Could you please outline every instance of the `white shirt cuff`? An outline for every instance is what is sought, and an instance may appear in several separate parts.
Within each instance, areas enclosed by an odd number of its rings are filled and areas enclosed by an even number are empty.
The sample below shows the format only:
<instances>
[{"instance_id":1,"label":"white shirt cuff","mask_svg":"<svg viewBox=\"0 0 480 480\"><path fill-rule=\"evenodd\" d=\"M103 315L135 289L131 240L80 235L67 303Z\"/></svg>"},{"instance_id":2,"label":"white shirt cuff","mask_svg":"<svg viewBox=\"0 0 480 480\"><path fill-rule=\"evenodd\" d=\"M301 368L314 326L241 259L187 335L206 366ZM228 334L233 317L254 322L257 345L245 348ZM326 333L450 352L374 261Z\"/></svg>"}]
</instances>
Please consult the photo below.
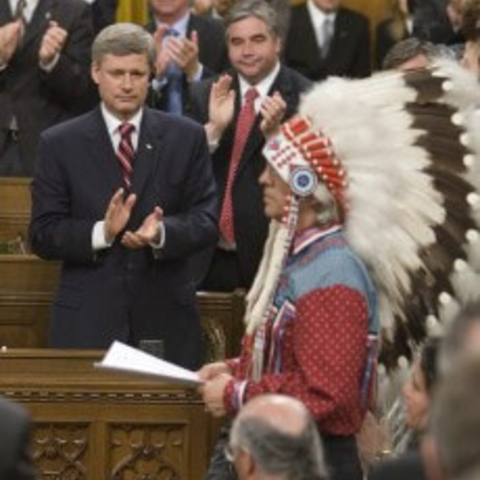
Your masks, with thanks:
<instances>
[{"instance_id":1,"label":"white shirt cuff","mask_svg":"<svg viewBox=\"0 0 480 480\"><path fill-rule=\"evenodd\" d=\"M94 251L99 251L111 247L113 242L107 242L104 229L105 222L103 221L96 222L92 231L92 246Z\"/></svg>"},{"instance_id":2,"label":"white shirt cuff","mask_svg":"<svg viewBox=\"0 0 480 480\"><path fill-rule=\"evenodd\" d=\"M49 73L54 69L59 60L60 56L60 55L58 52L50 63L45 64L41 62L39 64L41 69L46 72Z\"/></svg>"},{"instance_id":3,"label":"white shirt cuff","mask_svg":"<svg viewBox=\"0 0 480 480\"><path fill-rule=\"evenodd\" d=\"M166 234L165 233L165 228L163 222L159 222L159 242L156 243L152 242L150 244L151 247L156 250L162 249L164 247Z\"/></svg>"}]
</instances>

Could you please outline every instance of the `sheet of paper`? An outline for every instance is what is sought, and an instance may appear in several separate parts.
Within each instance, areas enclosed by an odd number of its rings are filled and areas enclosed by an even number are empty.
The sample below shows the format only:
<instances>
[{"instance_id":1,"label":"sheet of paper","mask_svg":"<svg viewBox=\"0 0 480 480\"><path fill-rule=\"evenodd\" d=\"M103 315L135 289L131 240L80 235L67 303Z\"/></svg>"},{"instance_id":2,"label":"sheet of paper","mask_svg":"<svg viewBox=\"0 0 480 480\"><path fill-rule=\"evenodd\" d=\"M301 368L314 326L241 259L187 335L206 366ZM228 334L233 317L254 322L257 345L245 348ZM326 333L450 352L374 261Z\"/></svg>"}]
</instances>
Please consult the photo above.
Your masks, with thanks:
<instances>
[{"instance_id":1,"label":"sheet of paper","mask_svg":"<svg viewBox=\"0 0 480 480\"><path fill-rule=\"evenodd\" d=\"M116 370L122 371L127 373L148 375L156 377L167 382L193 386L201 384L198 374L156 357L118 341L115 341L106 353L102 361L94 364L96 368Z\"/></svg>"}]
</instances>

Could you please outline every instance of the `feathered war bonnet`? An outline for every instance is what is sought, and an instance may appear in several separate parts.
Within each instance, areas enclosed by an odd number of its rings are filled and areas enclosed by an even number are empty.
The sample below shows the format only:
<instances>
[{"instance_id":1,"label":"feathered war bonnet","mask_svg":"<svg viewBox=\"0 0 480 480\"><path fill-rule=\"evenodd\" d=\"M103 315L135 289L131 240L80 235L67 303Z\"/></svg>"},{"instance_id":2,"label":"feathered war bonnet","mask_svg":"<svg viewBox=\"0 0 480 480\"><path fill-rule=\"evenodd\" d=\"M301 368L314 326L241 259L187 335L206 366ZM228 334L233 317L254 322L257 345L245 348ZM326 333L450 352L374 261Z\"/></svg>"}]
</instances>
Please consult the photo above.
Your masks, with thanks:
<instances>
[{"instance_id":1,"label":"feathered war bonnet","mask_svg":"<svg viewBox=\"0 0 480 480\"><path fill-rule=\"evenodd\" d=\"M317 197L327 187L343 215L345 234L351 246L367 264L377 289L382 342L381 361L389 368L394 367L401 356L410 358L414 349L427 335L437 333L462 302L478 296L480 289L480 238L477 225L480 215L480 198L477 192L480 180L479 150L480 115L476 108L480 103L480 86L471 74L452 61L439 59L430 69L402 72L385 72L363 80L331 79L316 85L302 100L298 116L283 125L280 133L268 141L264 151L267 161L291 187L292 194L288 209L282 222L272 222L263 257L255 282L247 298L246 331L252 334L268 317L274 292L293 237L299 197L313 193Z\"/></svg>"}]
</instances>

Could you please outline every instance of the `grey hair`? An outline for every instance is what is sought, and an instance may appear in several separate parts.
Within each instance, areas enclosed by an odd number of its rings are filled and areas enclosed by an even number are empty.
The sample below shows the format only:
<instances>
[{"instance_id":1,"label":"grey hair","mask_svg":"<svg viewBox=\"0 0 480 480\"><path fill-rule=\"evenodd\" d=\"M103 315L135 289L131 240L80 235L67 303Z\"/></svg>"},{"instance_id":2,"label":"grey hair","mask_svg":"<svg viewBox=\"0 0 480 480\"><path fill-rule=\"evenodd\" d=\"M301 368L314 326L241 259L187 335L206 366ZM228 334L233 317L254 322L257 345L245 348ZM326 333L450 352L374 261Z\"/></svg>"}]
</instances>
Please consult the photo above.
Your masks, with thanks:
<instances>
[{"instance_id":1,"label":"grey hair","mask_svg":"<svg viewBox=\"0 0 480 480\"><path fill-rule=\"evenodd\" d=\"M339 219L337 204L332 194L324 184L320 182L315 191L314 195L316 202L315 209L317 213L317 220L320 225L327 225L331 223L335 220Z\"/></svg>"},{"instance_id":2,"label":"grey hair","mask_svg":"<svg viewBox=\"0 0 480 480\"><path fill-rule=\"evenodd\" d=\"M268 475L279 476L293 480L326 480L328 476L321 441L315 424L308 414L303 430L297 435L289 434L279 431L258 417L249 417L240 419L233 425L230 438L230 445L234 452L242 448L248 450L261 471Z\"/></svg>"},{"instance_id":3,"label":"grey hair","mask_svg":"<svg viewBox=\"0 0 480 480\"><path fill-rule=\"evenodd\" d=\"M433 61L436 58L442 56L447 56L446 50L427 41L422 40L415 37L410 37L394 45L387 54L383 62L382 67L383 70L388 70L396 68L419 55L424 55L429 61Z\"/></svg>"},{"instance_id":4,"label":"grey hair","mask_svg":"<svg viewBox=\"0 0 480 480\"><path fill-rule=\"evenodd\" d=\"M275 8L273 3L268 3L263 0L242 0L236 2L227 15L225 19L225 27L227 39L229 26L237 22L249 18L254 17L265 23L270 33L276 37L282 38L285 34L284 31L285 27L282 21L282 13Z\"/></svg>"},{"instance_id":5,"label":"grey hair","mask_svg":"<svg viewBox=\"0 0 480 480\"><path fill-rule=\"evenodd\" d=\"M445 333L440 348L438 362L438 367L441 375L445 374L463 351L469 335L473 326L480 325L480 302L476 302L465 306L452 321Z\"/></svg>"},{"instance_id":6,"label":"grey hair","mask_svg":"<svg viewBox=\"0 0 480 480\"><path fill-rule=\"evenodd\" d=\"M439 453L440 463L445 470L445 474L450 478L466 480L478 480L480 473L480 458L478 454L480 450L480 411L478 407L478 400L480 396L480 358L477 353L458 357L448 373L444 377L437 392L433 399L433 405L431 410L429 432L433 438Z\"/></svg>"},{"instance_id":7,"label":"grey hair","mask_svg":"<svg viewBox=\"0 0 480 480\"><path fill-rule=\"evenodd\" d=\"M92 60L96 63L100 63L105 55L110 54L117 56L126 56L132 54L146 54L150 66L153 70L156 60L156 49L154 40L151 34L141 27L137 25L129 23L118 23L105 28L97 36L94 41L92 48Z\"/></svg>"}]
</instances>

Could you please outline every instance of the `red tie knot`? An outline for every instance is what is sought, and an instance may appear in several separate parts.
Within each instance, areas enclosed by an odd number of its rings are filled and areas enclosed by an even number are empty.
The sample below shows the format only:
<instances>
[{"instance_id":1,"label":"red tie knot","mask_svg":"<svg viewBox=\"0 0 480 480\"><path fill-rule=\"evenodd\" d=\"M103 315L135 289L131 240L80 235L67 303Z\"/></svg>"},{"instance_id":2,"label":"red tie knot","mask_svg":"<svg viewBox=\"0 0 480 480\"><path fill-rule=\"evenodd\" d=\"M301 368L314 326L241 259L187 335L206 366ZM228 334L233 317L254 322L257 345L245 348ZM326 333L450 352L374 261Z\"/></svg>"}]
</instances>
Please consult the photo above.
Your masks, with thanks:
<instances>
[{"instance_id":1,"label":"red tie knot","mask_svg":"<svg viewBox=\"0 0 480 480\"><path fill-rule=\"evenodd\" d=\"M253 103L255 100L259 95L259 94L255 87L251 87L246 91L245 96L245 102L248 103Z\"/></svg>"},{"instance_id":2,"label":"red tie knot","mask_svg":"<svg viewBox=\"0 0 480 480\"><path fill-rule=\"evenodd\" d=\"M130 139L131 134L134 132L135 128L134 124L128 123L122 123L119 128L120 134L123 140L124 139Z\"/></svg>"}]
</instances>

